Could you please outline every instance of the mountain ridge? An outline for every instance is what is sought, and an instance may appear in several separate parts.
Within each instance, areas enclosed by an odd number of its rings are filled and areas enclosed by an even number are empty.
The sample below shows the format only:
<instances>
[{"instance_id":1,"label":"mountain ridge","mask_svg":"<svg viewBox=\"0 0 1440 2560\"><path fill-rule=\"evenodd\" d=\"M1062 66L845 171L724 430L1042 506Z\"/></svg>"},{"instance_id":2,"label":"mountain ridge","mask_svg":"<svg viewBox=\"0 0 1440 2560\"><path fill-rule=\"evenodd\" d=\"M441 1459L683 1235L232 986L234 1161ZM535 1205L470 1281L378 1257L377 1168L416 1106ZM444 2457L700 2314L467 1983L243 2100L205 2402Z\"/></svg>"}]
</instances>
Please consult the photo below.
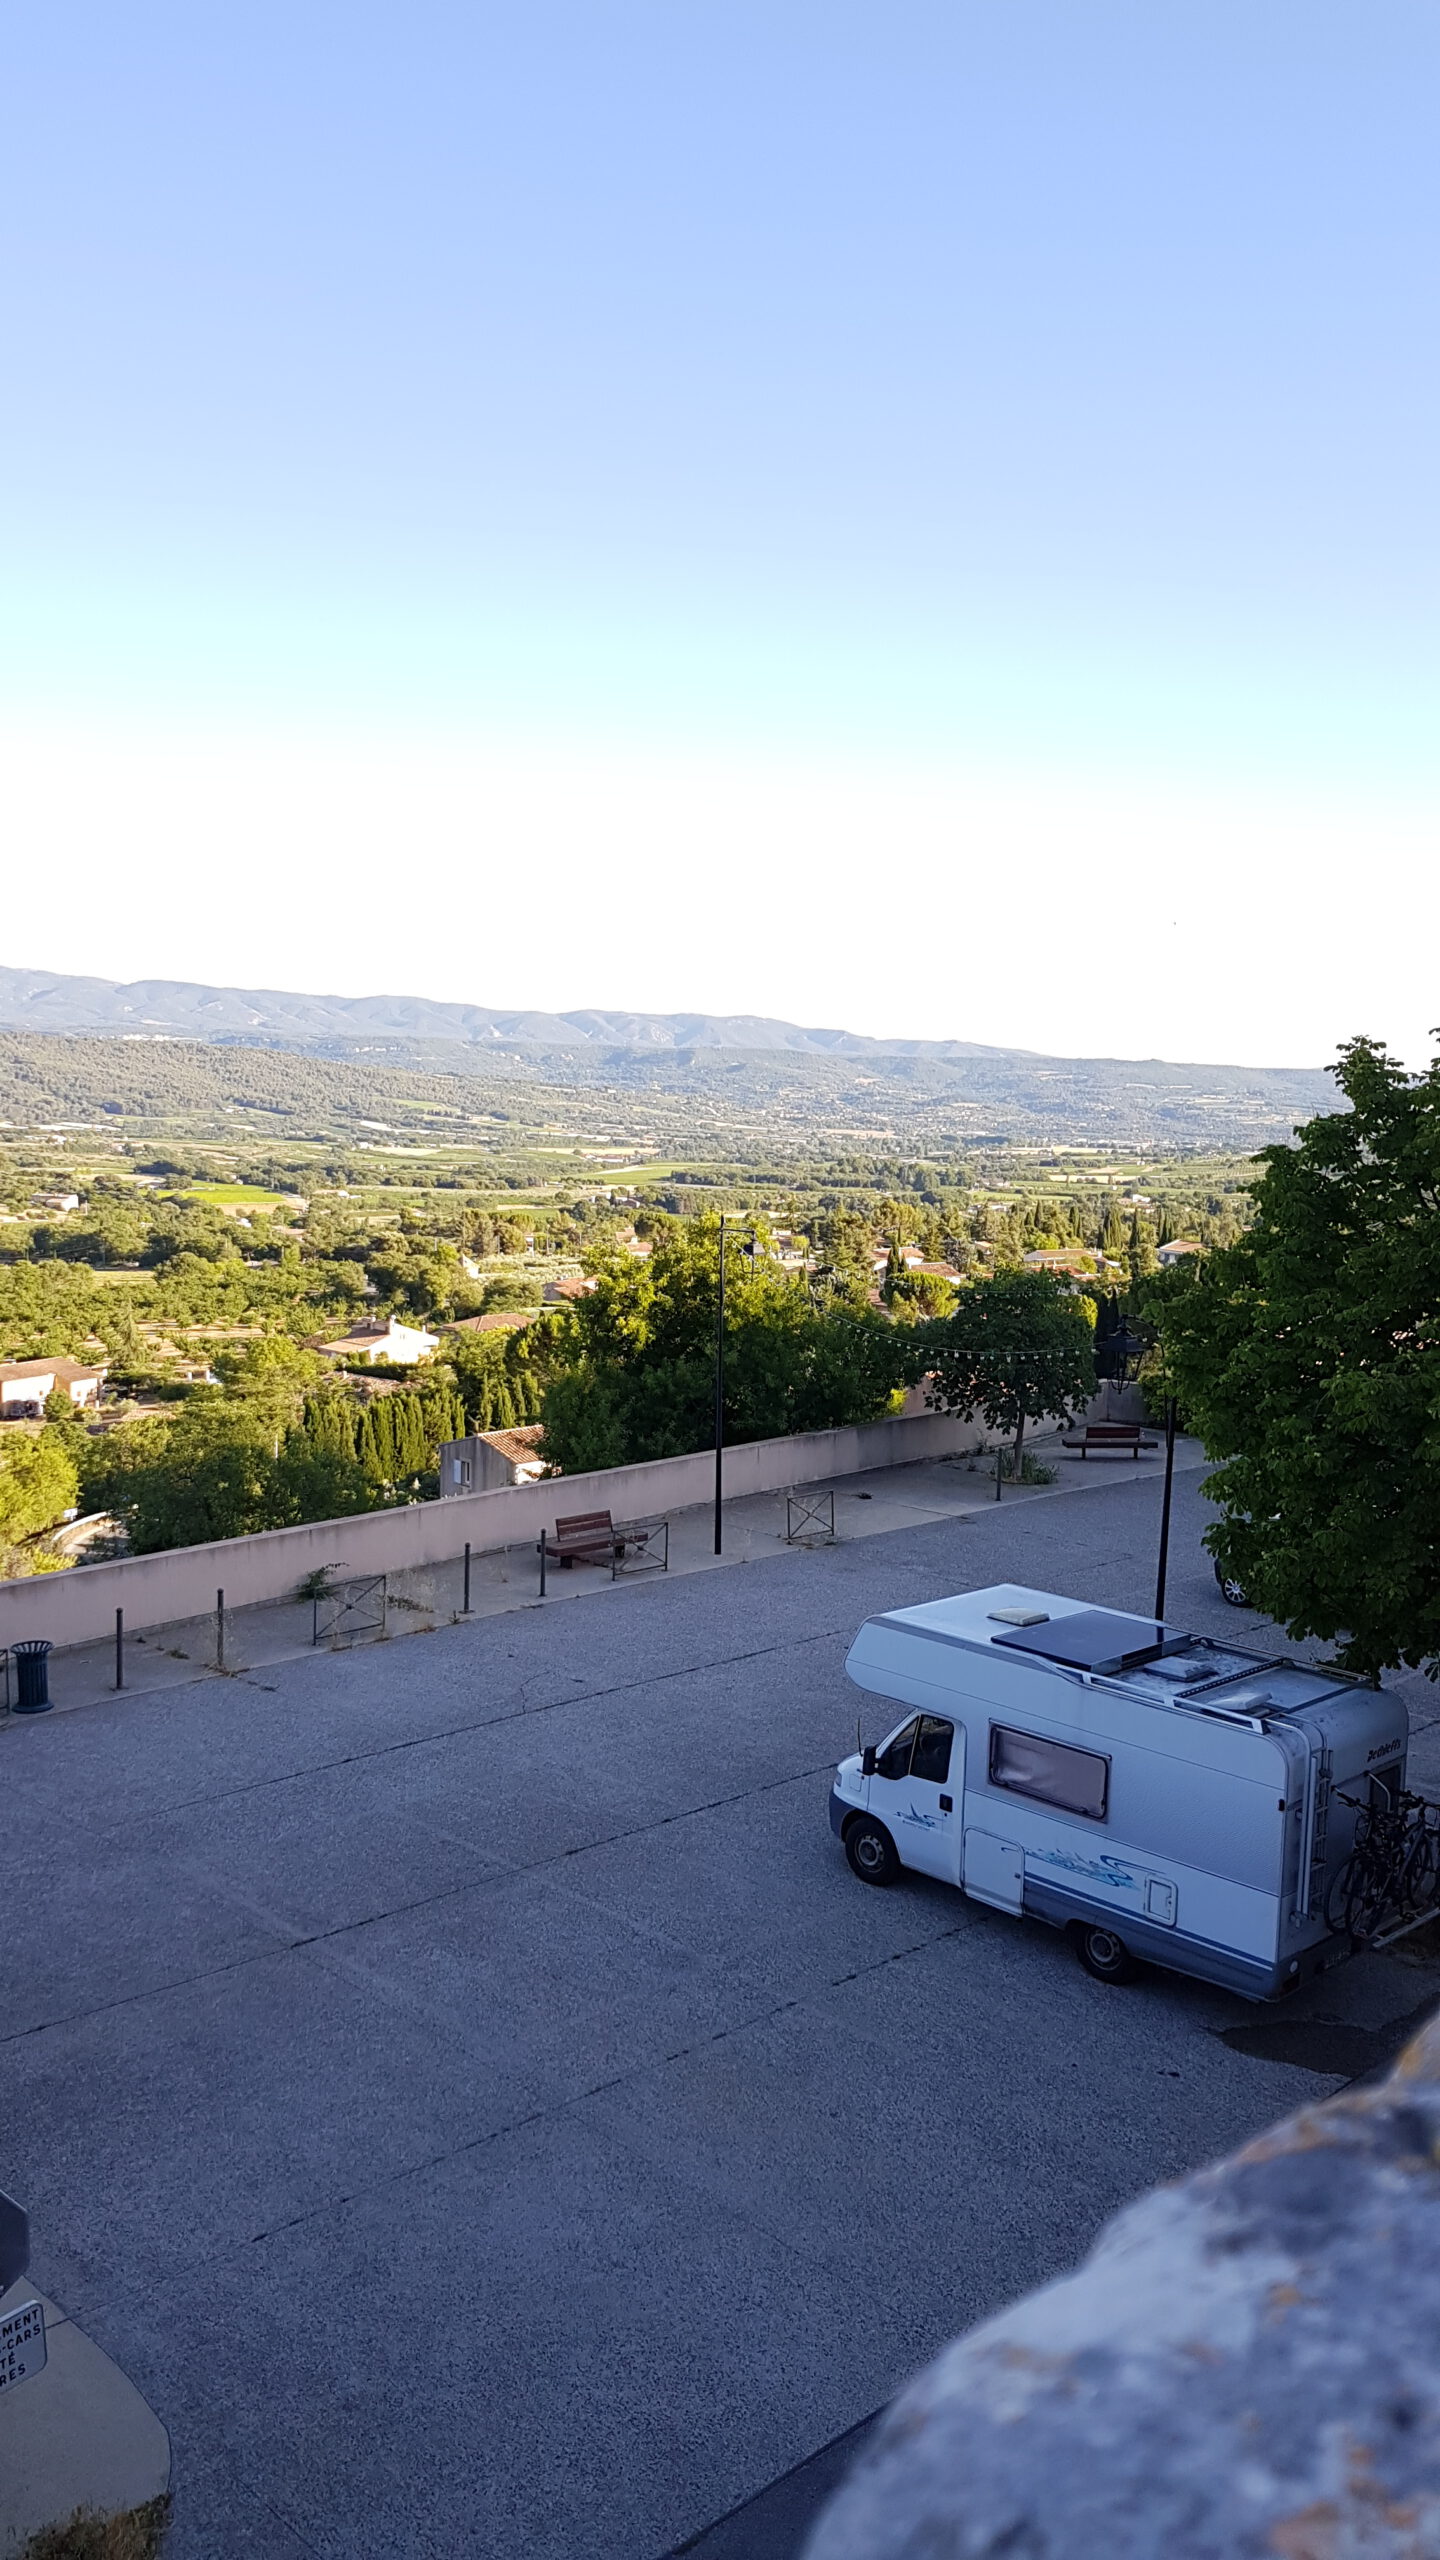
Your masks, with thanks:
<instances>
[{"instance_id":1,"label":"mountain ridge","mask_svg":"<svg viewBox=\"0 0 1440 2560\"><path fill-rule=\"evenodd\" d=\"M130 982L0 965L0 1030L184 1039L247 1045L424 1040L464 1043L490 1051L524 1049L555 1055L579 1046L656 1057L708 1049L829 1058L1014 1061L1028 1068L1047 1066L1126 1068L1166 1066L1174 1072L1306 1081L1324 1074L1318 1067L1254 1068L1233 1062L1061 1056L1036 1050L966 1041L881 1037L754 1016L578 1008L566 1013L496 1008L419 997L380 995L349 997L149 978Z\"/></svg>"}]
</instances>

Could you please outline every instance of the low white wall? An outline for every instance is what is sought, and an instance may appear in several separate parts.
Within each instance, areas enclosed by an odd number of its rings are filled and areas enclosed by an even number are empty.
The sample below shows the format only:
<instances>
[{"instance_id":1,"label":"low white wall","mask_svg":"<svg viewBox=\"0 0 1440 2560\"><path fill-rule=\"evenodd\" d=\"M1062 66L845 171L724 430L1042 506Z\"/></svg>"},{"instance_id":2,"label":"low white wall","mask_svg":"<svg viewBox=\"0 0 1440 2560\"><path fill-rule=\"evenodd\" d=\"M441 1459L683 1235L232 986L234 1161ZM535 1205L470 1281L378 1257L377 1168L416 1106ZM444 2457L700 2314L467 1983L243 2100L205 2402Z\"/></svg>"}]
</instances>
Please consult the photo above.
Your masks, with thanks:
<instances>
[{"instance_id":1,"label":"low white wall","mask_svg":"<svg viewBox=\"0 0 1440 2560\"><path fill-rule=\"evenodd\" d=\"M713 1492L714 1455L713 1450L623 1468L506 1487L337 1521L318 1523L0 1584L0 1646L38 1636L66 1646L111 1636L119 1607L128 1632L199 1616L214 1608L217 1590L223 1589L227 1609L288 1598L316 1568L341 1568L350 1575L397 1572L457 1558L468 1540L475 1554L534 1539L558 1516L607 1508L617 1520L677 1511L706 1502ZM935 1413L738 1446L725 1452L724 1485L727 1500L958 1452L980 1445L978 1426Z\"/></svg>"}]
</instances>

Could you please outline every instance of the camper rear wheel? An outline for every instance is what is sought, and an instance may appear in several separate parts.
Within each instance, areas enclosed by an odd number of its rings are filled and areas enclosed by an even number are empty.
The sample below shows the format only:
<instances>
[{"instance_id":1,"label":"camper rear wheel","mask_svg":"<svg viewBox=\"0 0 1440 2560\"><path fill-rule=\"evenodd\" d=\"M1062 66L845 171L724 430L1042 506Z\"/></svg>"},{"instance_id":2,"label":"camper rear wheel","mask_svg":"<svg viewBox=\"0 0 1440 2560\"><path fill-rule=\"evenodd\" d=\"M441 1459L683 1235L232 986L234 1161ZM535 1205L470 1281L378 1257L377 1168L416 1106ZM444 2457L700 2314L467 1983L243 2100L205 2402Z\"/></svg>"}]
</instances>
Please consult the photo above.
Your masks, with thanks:
<instances>
[{"instance_id":1,"label":"camper rear wheel","mask_svg":"<svg viewBox=\"0 0 1440 2560\"><path fill-rule=\"evenodd\" d=\"M853 1872L865 1883L880 1886L889 1885L898 1875L900 1864L892 1839L883 1825L870 1817L862 1817L848 1825L843 1844Z\"/></svg>"},{"instance_id":2,"label":"camper rear wheel","mask_svg":"<svg viewBox=\"0 0 1440 2560\"><path fill-rule=\"evenodd\" d=\"M1095 1978L1104 1982L1122 1983L1133 1978L1137 1970L1136 1961L1117 1933L1106 1927L1080 1924L1074 1930L1074 1940L1081 1965Z\"/></svg>"}]
</instances>

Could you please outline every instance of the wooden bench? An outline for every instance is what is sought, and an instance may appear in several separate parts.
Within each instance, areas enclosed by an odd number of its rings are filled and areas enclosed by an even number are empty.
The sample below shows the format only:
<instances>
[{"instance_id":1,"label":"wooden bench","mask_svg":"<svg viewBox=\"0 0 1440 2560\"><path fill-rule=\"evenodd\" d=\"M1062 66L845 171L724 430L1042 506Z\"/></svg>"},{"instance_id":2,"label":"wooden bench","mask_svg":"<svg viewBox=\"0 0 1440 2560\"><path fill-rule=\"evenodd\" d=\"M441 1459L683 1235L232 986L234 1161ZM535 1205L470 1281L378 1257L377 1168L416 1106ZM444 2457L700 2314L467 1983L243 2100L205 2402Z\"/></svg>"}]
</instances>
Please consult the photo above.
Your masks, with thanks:
<instances>
[{"instance_id":1,"label":"wooden bench","mask_svg":"<svg viewBox=\"0 0 1440 2560\"><path fill-rule=\"evenodd\" d=\"M609 1510L557 1518L553 1532L542 1537L542 1559L557 1561L567 1570L576 1562L607 1566L614 1573L616 1541L614 1525Z\"/></svg>"},{"instance_id":2,"label":"wooden bench","mask_svg":"<svg viewBox=\"0 0 1440 2560\"><path fill-rule=\"evenodd\" d=\"M1085 1425L1079 1436L1066 1435L1062 1437L1062 1446L1068 1450L1078 1450L1083 1460L1092 1450L1133 1455L1137 1460L1142 1451L1152 1452L1158 1448L1159 1442L1144 1437L1142 1425L1130 1423L1095 1423Z\"/></svg>"}]
</instances>

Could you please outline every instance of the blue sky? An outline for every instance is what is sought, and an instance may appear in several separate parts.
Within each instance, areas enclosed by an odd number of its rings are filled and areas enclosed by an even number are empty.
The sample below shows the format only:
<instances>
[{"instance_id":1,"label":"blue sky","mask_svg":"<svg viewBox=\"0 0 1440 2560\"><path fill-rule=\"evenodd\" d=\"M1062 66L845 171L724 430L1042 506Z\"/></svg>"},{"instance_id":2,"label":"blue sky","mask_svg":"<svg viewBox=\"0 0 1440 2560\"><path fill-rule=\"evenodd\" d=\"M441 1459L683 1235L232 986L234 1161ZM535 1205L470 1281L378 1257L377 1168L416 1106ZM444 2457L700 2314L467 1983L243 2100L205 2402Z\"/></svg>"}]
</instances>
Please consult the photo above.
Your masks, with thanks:
<instances>
[{"instance_id":1,"label":"blue sky","mask_svg":"<svg viewBox=\"0 0 1440 2560\"><path fill-rule=\"evenodd\" d=\"M494 1003L695 1005L1069 1048L1309 1060L1363 1026L1417 1055L1432 1017L1437 736L1435 9L1415 4L1099 5L653 5L165 7L81 4L11 23L1 113L10 389L0 411L8 598L0 638L11 842L24 863L68 866L84 923L7 955L33 965L458 995ZM1101 1041L1076 979L1102 965L1129 987L1125 1021ZM877 970L875 917L890 909L902 964Z\"/></svg>"}]
</instances>

